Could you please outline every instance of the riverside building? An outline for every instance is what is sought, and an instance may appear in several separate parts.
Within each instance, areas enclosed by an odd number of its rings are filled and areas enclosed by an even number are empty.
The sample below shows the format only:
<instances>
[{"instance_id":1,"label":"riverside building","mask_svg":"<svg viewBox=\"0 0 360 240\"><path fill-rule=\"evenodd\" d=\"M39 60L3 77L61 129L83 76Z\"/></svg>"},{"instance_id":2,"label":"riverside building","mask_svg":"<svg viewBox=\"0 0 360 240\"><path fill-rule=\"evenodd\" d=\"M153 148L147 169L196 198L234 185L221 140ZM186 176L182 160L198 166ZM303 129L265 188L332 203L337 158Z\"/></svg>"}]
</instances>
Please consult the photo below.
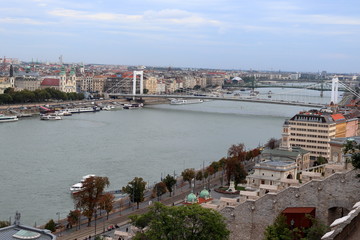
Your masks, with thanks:
<instances>
[{"instance_id":1,"label":"riverside building","mask_svg":"<svg viewBox=\"0 0 360 240\"><path fill-rule=\"evenodd\" d=\"M329 110L317 111L319 110L309 110L311 111L301 112L292 117L292 118L285 121L283 126L282 141L282 146L296 147L300 147L310 152L310 160L314 161L321 156L329 160L330 158L330 140L336 137L345 137L355 136L358 128L358 118L347 118L346 116L340 113L333 114L333 112Z\"/></svg>"}]
</instances>

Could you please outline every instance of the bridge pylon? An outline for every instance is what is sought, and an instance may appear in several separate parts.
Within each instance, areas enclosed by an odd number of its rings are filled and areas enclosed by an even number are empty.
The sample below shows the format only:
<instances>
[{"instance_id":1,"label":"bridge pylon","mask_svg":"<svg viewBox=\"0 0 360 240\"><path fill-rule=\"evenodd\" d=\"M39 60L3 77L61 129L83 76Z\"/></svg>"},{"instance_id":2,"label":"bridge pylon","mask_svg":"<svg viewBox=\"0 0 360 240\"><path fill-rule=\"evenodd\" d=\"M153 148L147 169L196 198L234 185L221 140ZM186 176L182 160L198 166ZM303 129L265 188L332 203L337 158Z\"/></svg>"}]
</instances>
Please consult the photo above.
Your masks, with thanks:
<instances>
[{"instance_id":1,"label":"bridge pylon","mask_svg":"<svg viewBox=\"0 0 360 240\"><path fill-rule=\"evenodd\" d=\"M337 77L332 79L332 85L331 98L331 102L336 105L337 103L338 105L338 98L339 92L338 94L339 81Z\"/></svg>"},{"instance_id":2,"label":"bridge pylon","mask_svg":"<svg viewBox=\"0 0 360 240\"><path fill-rule=\"evenodd\" d=\"M134 71L133 74L133 95L136 95L136 86L137 84L136 85L137 76L140 75L140 94L143 94L143 71Z\"/></svg>"}]
</instances>

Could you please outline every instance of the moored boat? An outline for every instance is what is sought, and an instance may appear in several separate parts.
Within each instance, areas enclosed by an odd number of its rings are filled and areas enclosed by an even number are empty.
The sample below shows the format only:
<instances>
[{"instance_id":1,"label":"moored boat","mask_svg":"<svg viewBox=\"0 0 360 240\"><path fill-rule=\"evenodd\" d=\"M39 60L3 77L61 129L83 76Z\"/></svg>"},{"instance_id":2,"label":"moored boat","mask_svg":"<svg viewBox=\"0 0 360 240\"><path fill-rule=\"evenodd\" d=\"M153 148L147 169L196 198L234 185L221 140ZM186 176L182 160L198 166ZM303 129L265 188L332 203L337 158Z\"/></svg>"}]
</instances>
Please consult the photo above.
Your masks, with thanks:
<instances>
[{"instance_id":1,"label":"moored boat","mask_svg":"<svg viewBox=\"0 0 360 240\"><path fill-rule=\"evenodd\" d=\"M190 104L203 103L203 100L201 99L172 99L170 103L172 105L179 105Z\"/></svg>"},{"instance_id":2,"label":"moored boat","mask_svg":"<svg viewBox=\"0 0 360 240\"><path fill-rule=\"evenodd\" d=\"M78 113L93 112L100 111L100 108L95 106L93 107L82 107L67 109L65 110L71 113Z\"/></svg>"},{"instance_id":3,"label":"moored boat","mask_svg":"<svg viewBox=\"0 0 360 240\"><path fill-rule=\"evenodd\" d=\"M133 103L131 104L124 104L123 109L136 109L141 108L143 107L143 103Z\"/></svg>"},{"instance_id":4,"label":"moored boat","mask_svg":"<svg viewBox=\"0 0 360 240\"><path fill-rule=\"evenodd\" d=\"M40 120L62 120L61 116L54 114L44 114L40 116Z\"/></svg>"},{"instance_id":5,"label":"moored boat","mask_svg":"<svg viewBox=\"0 0 360 240\"><path fill-rule=\"evenodd\" d=\"M7 116L3 114L0 114L0 122L11 122L18 121L18 120L17 116Z\"/></svg>"},{"instance_id":6,"label":"moored boat","mask_svg":"<svg viewBox=\"0 0 360 240\"><path fill-rule=\"evenodd\" d=\"M83 190L83 184L86 180L87 179L93 177L97 176L96 175L90 174L89 175L83 176L80 182L77 183L71 186L70 189L71 193L74 194L79 192Z\"/></svg>"}]
</instances>

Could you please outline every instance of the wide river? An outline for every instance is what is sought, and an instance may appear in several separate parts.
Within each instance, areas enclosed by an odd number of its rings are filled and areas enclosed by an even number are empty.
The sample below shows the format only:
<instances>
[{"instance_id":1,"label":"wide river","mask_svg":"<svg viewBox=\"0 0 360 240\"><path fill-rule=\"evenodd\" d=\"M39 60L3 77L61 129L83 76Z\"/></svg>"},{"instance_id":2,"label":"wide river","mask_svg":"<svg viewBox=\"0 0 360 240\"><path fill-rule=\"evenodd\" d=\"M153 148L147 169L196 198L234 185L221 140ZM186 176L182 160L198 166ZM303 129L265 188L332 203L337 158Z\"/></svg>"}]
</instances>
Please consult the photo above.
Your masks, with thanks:
<instances>
[{"instance_id":1,"label":"wide river","mask_svg":"<svg viewBox=\"0 0 360 240\"><path fill-rule=\"evenodd\" d=\"M135 110L102 111L97 113L86 113L65 117L60 121L40 121L38 117L22 119L17 122L0 124L1 145L0 166L0 220L13 219L15 212L19 211L22 215L21 222L30 226L43 224L52 219L57 220L56 212L60 212L61 218L65 218L69 211L75 208L69 192L69 187L80 180L83 175L92 174L109 177L111 184L109 190L120 189L135 177L141 177L150 184L160 180L162 175L175 173L179 175L184 168L200 168L204 161L206 165L225 156L228 148L233 144L244 143L248 150L263 144L272 137L280 138L282 125L285 119L294 115L304 107L224 101L211 101L200 104L182 105L154 105ZM316 101L329 102L330 91L325 93L326 97L320 99L318 91L308 91ZM281 89L271 89L274 94ZM262 93L270 89L261 89Z\"/></svg>"}]
</instances>

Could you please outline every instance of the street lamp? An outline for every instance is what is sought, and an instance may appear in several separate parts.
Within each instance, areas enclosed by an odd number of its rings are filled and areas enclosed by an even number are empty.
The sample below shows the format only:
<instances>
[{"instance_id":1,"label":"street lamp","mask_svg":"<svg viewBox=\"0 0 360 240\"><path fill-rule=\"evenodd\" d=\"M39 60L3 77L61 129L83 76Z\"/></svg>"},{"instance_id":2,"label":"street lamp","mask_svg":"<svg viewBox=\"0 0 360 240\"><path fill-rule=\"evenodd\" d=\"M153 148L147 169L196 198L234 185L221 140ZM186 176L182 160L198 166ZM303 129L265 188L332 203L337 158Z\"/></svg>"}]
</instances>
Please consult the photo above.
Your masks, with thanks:
<instances>
[{"instance_id":1,"label":"street lamp","mask_svg":"<svg viewBox=\"0 0 360 240\"><path fill-rule=\"evenodd\" d=\"M97 210L95 210L95 216L94 214L95 218L94 224L95 226L95 232L94 239L96 236L96 224L97 214Z\"/></svg>"},{"instance_id":2,"label":"street lamp","mask_svg":"<svg viewBox=\"0 0 360 240\"><path fill-rule=\"evenodd\" d=\"M60 224L60 212L57 212L56 214L58 217L58 224Z\"/></svg>"},{"instance_id":3,"label":"street lamp","mask_svg":"<svg viewBox=\"0 0 360 240\"><path fill-rule=\"evenodd\" d=\"M103 220L103 233L105 233L105 220L106 220L104 215ZM105 211L105 202L103 202L104 209Z\"/></svg>"}]
</instances>

